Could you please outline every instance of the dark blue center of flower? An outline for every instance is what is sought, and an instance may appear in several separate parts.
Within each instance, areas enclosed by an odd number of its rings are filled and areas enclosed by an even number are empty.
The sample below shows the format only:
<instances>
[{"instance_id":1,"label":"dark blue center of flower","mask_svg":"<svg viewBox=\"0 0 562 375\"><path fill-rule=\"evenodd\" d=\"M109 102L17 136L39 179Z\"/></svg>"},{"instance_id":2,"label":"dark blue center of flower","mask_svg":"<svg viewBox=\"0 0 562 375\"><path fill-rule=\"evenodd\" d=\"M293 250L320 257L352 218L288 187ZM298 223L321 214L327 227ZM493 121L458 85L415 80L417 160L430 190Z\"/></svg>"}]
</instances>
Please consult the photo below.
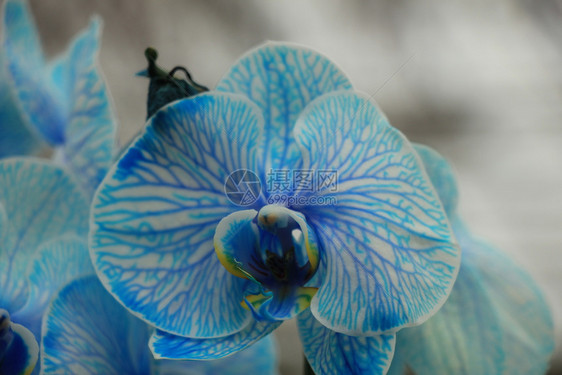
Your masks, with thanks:
<instances>
[{"instance_id":1,"label":"dark blue center of flower","mask_svg":"<svg viewBox=\"0 0 562 375\"><path fill-rule=\"evenodd\" d=\"M289 216L285 217L260 215L261 211L254 220L259 238L259 248L254 253L249 266L251 275L266 288L270 290L276 290L285 286L303 286L311 276L311 266L308 260L304 244L299 240L302 235L301 229L296 221Z\"/></svg>"},{"instance_id":2,"label":"dark blue center of flower","mask_svg":"<svg viewBox=\"0 0 562 375\"><path fill-rule=\"evenodd\" d=\"M0 309L0 364L4 356L13 339L13 334L10 325L10 316L8 312L4 309Z\"/></svg>"}]
</instances>

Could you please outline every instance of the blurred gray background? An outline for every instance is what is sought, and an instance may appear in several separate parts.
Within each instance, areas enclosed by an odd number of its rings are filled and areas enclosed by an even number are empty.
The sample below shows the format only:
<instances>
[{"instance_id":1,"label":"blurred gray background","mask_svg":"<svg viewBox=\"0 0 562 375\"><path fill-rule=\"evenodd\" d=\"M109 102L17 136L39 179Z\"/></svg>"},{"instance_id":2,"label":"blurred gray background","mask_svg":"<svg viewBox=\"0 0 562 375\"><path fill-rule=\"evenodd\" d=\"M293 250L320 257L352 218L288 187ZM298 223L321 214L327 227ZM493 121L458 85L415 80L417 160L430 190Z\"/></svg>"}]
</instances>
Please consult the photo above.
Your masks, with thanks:
<instances>
[{"instance_id":1,"label":"blurred gray background","mask_svg":"<svg viewBox=\"0 0 562 375\"><path fill-rule=\"evenodd\" d=\"M562 373L562 193L562 2L554 0L438 1L350 1L322 0L305 2L262 0L246 1L30 0L48 57L62 52L72 35L84 28L93 14L101 15L104 21L103 41L100 58L117 109L120 142L125 143L143 127L148 82L133 75L146 66L143 51L149 45L160 51L159 65L169 68L178 65L186 66L198 82L212 88L229 66L245 51L268 40L297 42L317 49L333 60L346 72L357 89L373 96L395 127L399 128L410 140L430 145L452 161L457 170L461 191L460 211L474 232L508 253L531 273L544 290L552 309L557 331L557 350L552 373ZM278 334L283 374L298 374L302 368L302 355L295 325L285 323Z\"/></svg>"}]
</instances>

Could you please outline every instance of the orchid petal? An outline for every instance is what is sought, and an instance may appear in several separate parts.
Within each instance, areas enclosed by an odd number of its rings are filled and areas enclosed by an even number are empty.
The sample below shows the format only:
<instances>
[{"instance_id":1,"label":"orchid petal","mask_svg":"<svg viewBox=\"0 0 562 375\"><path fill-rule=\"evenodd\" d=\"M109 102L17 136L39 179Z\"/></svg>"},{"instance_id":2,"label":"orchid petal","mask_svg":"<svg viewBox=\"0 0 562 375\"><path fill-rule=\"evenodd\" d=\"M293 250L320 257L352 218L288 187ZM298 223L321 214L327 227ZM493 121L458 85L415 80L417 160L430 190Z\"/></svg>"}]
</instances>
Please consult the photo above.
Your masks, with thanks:
<instances>
[{"instance_id":1,"label":"orchid petal","mask_svg":"<svg viewBox=\"0 0 562 375\"><path fill-rule=\"evenodd\" d=\"M483 373L494 374L518 374L545 373L554 346L552 320L543 296L536 284L527 274L504 255L485 243L475 240L454 213L458 194L452 168L442 156L425 146L415 146L434 185L451 219L463 253L460 271L454 287L448 300L437 314L421 326L403 330L398 335L396 359L393 363L393 373L398 373L398 368L408 365L418 374L433 374L436 367L448 373L463 374Z\"/></svg>"},{"instance_id":2,"label":"orchid petal","mask_svg":"<svg viewBox=\"0 0 562 375\"><path fill-rule=\"evenodd\" d=\"M415 150L422 161L427 174L429 177L449 218L455 213L458 202L458 188L453 169L446 159L429 147L419 144L413 144Z\"/></svg>"},{"instance_id":3,"label":"orchid petal","mask_svg":"<svg viewBox=\"0 0 562 375\"><path fill-rule=\"evenodd\" d=\"M55 296L46 313L43 325L41 352L41 374L150 374L151 358L146 346L149 335L146 324L132 316L108 294L94 275L77 279L66 286Z\"/></svg>"},{"instance_id":4,"label":"orchid petal","mask_svg":"<svg viewBox=\"0 0 562 375\"><path fill-rule=\"evenodd\" d=\"M499 318L495 311L491 306L493 302L481 277L478 270L474 268L464 247L463 258L460 271L453 289L447 301L437 314L419 326L401 330L397 335L397 356L403 359L418 375L429 374L434 374L437 368L444 373L455 374L502 374L502 364L505 354L501 346L502 336Z\"/></svg>"},{"instance_id":5,"label":"orchid petal","mask_svg":"<svg viewBox=\"0 0 562 375\"><path fill-rule=\"evenodd\" d=\"M91 197L112 163L115 139L115 127L116 121L106 85L99 69L97 58L101 28L99 19L93 19L89 28L75 38L64 57L53 65L51 75L51 86L54 90L58 87L64 87L64 102L67 107L66 112L65 142L61 151L62 162L69 167L87 196Z\"/></svg>"},{"instance_id":6,"label":"orchid petal","mask_svg":"<svg viewBox=\"0 0 562 375\"><path fill-rule=\"evenodd\" d=\"M14 1L8 0L4 7L4 43L5 57L11 83L23 114L30 125L50 143L54 145L63 144L65 137L65 115L60 97L53 96L44 72L44 61L37 33L27 6L24 1Z\"/></svg>"},{"instance_id":7,"label":"orchid petal","mask_svg":"<svg viewBox=\"0 0 562 375\"><path fill-rule=\"evenodd\" d=\"M245 328L238 332L230 335L216 338L204 339L192 339L170 334L160 331L156 331L152 336L150 340L149 345L156 359L186 359L209 360L223 358L245 349L256 343L279 327L281 322L258 321L253 319Z\"/></svg>"},{"instance_id":8,"label":"orchid petal","mask_svg":"<svg viewBox=\"0 0 562 375\"><path fill-rule=\"evenodd\" d=\"M235 63L218 84L216 90L243 94L258 105L265 117L264 144L259 158L262 163L259 170L264 173L271 168L292 168L300 165L300 153L293 140L292 131L299 113L310 101L323 94L336 90L350 89L351 85L345 75L330 60L316 52L303 47L292 45L270 43L249 52ZM265 182L265 174L259 176Z\"/></svg>"},{"instance_id":9,"label":"orchid petal","mask_svg":"<svg viewBox=\"0 0 562 375\"><path fill-rule=\"evenodd\" d=\"M27 299L29 287L25 279L26 264L19 262L19 269L15 270L15 276L10 278L6 277L11 272L13 261L9 260L17 255L14 253L8 253L14 246L16 240L12 234L14 230L8 219L6 212L0 201L0 289L2 292L0 295L0 306L8 311L16 311L24 305Z\"/></svg>"},{"instance_id":10,"label":"orchid petal","mask_svg":"<svg viewBox=\"0 0 562 375\"><path fill-rule=\"evenodd\" d=\"M509 258L487 246L483 246L482 251L491 258L479 260L488 266L483 273L484 281L492 298L494 306L499 317L500 325L503 332L503 345L505 356L504 374L518 375L546 373L549 367L549 361L554 349L554 331L552 319L549 308L542 293L530 276L523 270L514 264Z\"/></svg>"},{"instance_id":11,"label":"orchid petal","mask_svg":"<svg viewBox=\"0 0 562 375\"><path fill-rule=\"evenodd\" d=\"M15 97L7 78L7 72L5 66L5 61L2 51L0 51L0 158L9 156L37 154L45 146L35 131L28 126L23 115L20 111Z\"/></svg>"},{"instance_id":12,"label":"orchid petal","mask_svg":"<svg viewBox=\"0 0 562 375\"><path fill-rule=\"evenodd\" d=\"M537 374L546 372L554 346L552 318L543 296L533 280L507 257L485 243L474 240L457 218L454 225L463 253L461 269L450 297L437 314L421 326L403 330L398 334L397 351L402 362L406 363L418 374L433 374L436 367L448 373L465 374L481 373L498 374Z\"/></svg>"},{"instance_id":13,"label":"orchid petal","mask_svg":"<svg viewBox=\"0 0 562 375\"><path fill-rule=\"evenodd\" d=\"M77 187L70 178L62 169L38 160L13 158L0 161L0 204L4 209L4 215L0 213L0 282L3 292L2 298L14 298L18 300L17 306L11 306L15 312L27 298L27 291L23 291L30 264L29 259L33 257L41 244L66 233L70 233L85 237L87 232L88 205Z\"/></svg>"},{"instance_id":14,"label":"orchid petal","mask_svg":"<svg viewBox=\"0 0 562 375\"><path fill-rule=\"evenodd\" d=\"M34 369L37 362L39 351L39 347L35 338L31 332L23 326L15 323L9 323L11 330L11 342L0 357L0 374L13 375L30 375Z\"/></svg>"},{"instance_id":15,"label":"orchid petal","mask_svg":"<svg viewBox=\"0 0 562 375\"><path fill-rule=\"evenodd\" d=\"M240 169L254 170L262 120L253 104L242 97L219 93L207 93L173 103L162 109L150 120L145 132L110 171L97 192L93 202L90 249L95 267L101 280L116 298L136 314L162 330L184 336L200 338L224 336L238 331L248 324L251 314L240 305L247 281L233 276L220 264L213 247L215 228L221 219L240 208L228 199L224 191L224 185L230 172Z\"/></svg>"},{"instance_id":16,"label":"orchid petal","mask_svg":"<svg viewBox=\"0 0 562 375\"><path fill-rule=\"evenodd\" d=\"M278 363L275 343L271 334L259 341L244 349L228 357L215 360L205 361L192 361L160 360L156 361L159 375L217 375L215 374L228 375L253 374L274 375L278 374L277 367Z\"/></svg>"},{"instance_id":17,"label":"orchid petal","mask_svg":"<svg viewBox=\"0 0 562 375\"><path fill-rule=\"evenodd\" d=\"M395 340L395 333L372 336L350 336L330 330L315 319L309 309L298 316L298 326L304 349L305 354L316 375L333 374L385 374L390 365L393 356Z\"/></svg>"},{"instance_id":18,"label":"orchid petal","mask_svg":"<svg viewBox=\"0 0 562 375\"><path fill-rule=\"evenodd\" d=\"M9 43L12 51L19 58L25 58L27 64L35 70L40 70L44 65L44 58L40 43L39 36L34 23L33 18L28 8L26 1L20 0L7 0L4 5L3 16L4 39L5 43Z\"/></svg>"},{"instance_id":19,"label":"orchid petal","mask_svg":"<svg viewBox=\"0 0 562 375\"><path fill-rule=\"evenodd\" d=\"M247 266L253 262L252 258L260 257L257 228L252 226L252 222L259 213L255 210L242 210L233 213L221 220L216 228L214 238L214 247L218 258L222 265L226 269L232 274L240 278L249 279L253 279Z\"/></svg>"},{"instance_id":20,"label":"orchid petal","mask_svg":"<svg viewBox=\"0 0 562 375\"><path fill-rule=\"evenodd\" d=\"M325 274L323 282L311 303L312 314L323 324L336 331L354 335L379 333L405 326L419 324L433 314L444 302L451 289L457 273L460 259L459 252L441 204L413 148L399 131L390 126L382 113L365 97L355 93L340 92L325 95L309 105L301 115L294 130L296 140L303 154L303 168L319 171L328 170L337 172L337 183L317 186L316 192L295 191L299 198L312 197L335 203L323 205L303 205L293 208L304 213L315 230L323 249L319 266Z\"/></svg>"},{"instance_id":21,"label":"orchid petal","mask_svg":"<svg viewBox=\"0 0 562 375\"><path fill-rule=\"evenodd\" d=\"M67 235L47 242L38 248L29 273L29 295L26 305L12 315L14 320L24 325L34 333L36 337L40 338L41 321L45 310L53 295L64 285L73 279L80 276L94 273L89 256L86 240L72 235Z\"/></svg>"}]
</instances>

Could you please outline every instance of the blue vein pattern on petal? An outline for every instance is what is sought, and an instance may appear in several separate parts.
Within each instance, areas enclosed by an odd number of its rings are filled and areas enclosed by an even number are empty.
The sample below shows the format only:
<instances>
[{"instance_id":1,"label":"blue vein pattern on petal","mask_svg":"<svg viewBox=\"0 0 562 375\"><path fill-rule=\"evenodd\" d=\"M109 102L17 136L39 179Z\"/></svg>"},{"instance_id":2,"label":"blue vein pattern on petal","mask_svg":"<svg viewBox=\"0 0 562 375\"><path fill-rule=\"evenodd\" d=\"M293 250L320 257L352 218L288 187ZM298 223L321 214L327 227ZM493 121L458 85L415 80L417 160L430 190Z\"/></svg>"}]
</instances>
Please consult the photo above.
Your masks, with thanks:
<instances>
[{"instance_id":1,"label":"blue vein pattern on petal","mask_svg":"<svg viewBox=\"0 0 562 375\"><path fill-rule=\"evenodd\" d=\"M389 125L383 114L365 97L355 93L341 92L325 95L309 105L298 120L294 131L296 140L302 151L304 169L337 171L337 185L329 183L317 186L316 192L295 191L301 197L313 195L317 201L322 199L333 204L294 207L305 214L314 228L323 248L319 268L324 268L325 279L311 303L312 313L327 327L346 334L365 334L382 332L407 325L417 324L426 319L440 307L449 293L458 271L460 255L441 204L413 148L401 133Z\"/></svg>"},{"instance_id":2,"label":"blue vein pattern on petal","mask_svg":"<svg viewBox=\"0 0 562 375\"><path fill-rule=\"evenodd\" d=\"M39 346L32 333L22 325L11 323L11 328L13 336L11 345L4 354L4 358L0 362L0 374L13 375L30 375L36 366L39 352Z\"/></svg>"},{"instance_id":3,"label":"blue vein pattern on petal","mask_svg":"<svg viewBox=\"0 0 562 375\"><path fill-rule=\"evenodd\" d=\"M254 170L262 119L253 104L243 97L219 93L209 93L173 103L159 111L150 121L144 133L109 172L95 196L92 208L90 248L94 265L103 283L129 309L162 330L188 337L215 337L233 333L243 328L249 321L250 313L241 307L242 293L247 282L230 274L220 263L214 251L213 242L215 227L221 219L240 208L228 200L224 191L224 183L231 172L238 169Z\"/></svg>"},{"instance_id":4,"label":"blue vein pattern on petal","mask_svg":"<svg viewBox=\"0 0 562 375\"><path fill-rule=\"evenodd\" d=\"M65 113L61 96L54 95L49 86L49 80L46 70L37 34L30 14L25 1L7 1L4 7L4 37L3 46L10 80L22 112L29 124L35 127L36 131L42 135L46 141L53 145L61 145L65 139Z\"/></svg>"},{"instance_id":5,"label":"blue vein pattern on petal","mask_svg":"<svg viewBox=\"0 0 562 375\"><path fill-rule=\"evenodd\" d=\"M78 188L64 170L60 168L37 159L25 158L11 158L0 161L0 203L5 210L6 229L0 229L2 240L0 256L2 261L0 267L4 267L4 272L0 272L0 285L5 290L18 291L14 286L23 284L26 280L30 264L29 260L36 252L42 243L66 233L72 233L85 237L88 230L88 205Z\"/></svg>"},{"instance_id":6,"label":"blue vein pattern on petal","mask_svg":"<svg viewBox=\"0 0 562 375\"><path fill-rule=\"evenodd\" d=\"M78 182L90 199L112 163L115 140L115 126L116 122L108 92L103 78L99 70L97 58L101 28L99 19L94 19L91 23L90 27L74 39L64 59L57 61L53 67L51 75L53 89L66 86L66 96L65 100L68 106L67 122L62 156L64 164L68 166Z\"/></svg>"},{"instance_id":7,"label":"blue vein pattern on petal","mask_svg":"<svg viewBox=\"0 0 562 375\"><path fill-rule=\"evenodd\" d=\"M155 358L184 359L211 360L226 357L247 348L272 332L283 322L259 321L252 319L250 323L242 330L231 335L216 338L204 339L192 339L184 337L172 335L161 331L157 331L152 335L149 345L153 353Z\"/></svg>"},{"instance_id":8,"label":"blue vein pattern on petal","mask_svg":"<svg viewBox=\"0 0 562 375\"><path fill-rule=\"evenodd\" d=\"M292 130L299 114L310 101L323 94L336 90L351 89L351 84L343 72L324 56L312 50L299 46L269 43L248 53L233 65L217 85L217 90L243 94L257 104L264 114L265 122L265 130L260 169L262 181L266 181L265 174L270 168L297 168L300 164L300 153L293 140Z\"/></svg>"},{"instance_id":9,"label":"blue vein pattern on petal","mask_svg":"<svg viewBox=\"0 0 562 375\"><path fill-rule=\"evenodd\" d=\"M66 235L46 242L38 249L29 272L29 295L26 305L12 315L13 321L22 324L32 331L39 341L42 316L53 295L65 284L77 277L94 273L91 263L85 237L81 238L74 235Z\"/></svg>"},{"instance_id":10,"label":"blue vein pattern on petal","mask_svg":"<svg viewBox=\"0 0 562 375\"><path fill-rule=\"evenodd\" d=\"M372 336L350 336L332 331L321 324L314 317L308 308L298 316L298 324L299 332L303 345L305 354L316 375L342 374L385 374L389 367L393 356L395 341L395 333Z\"/></svg>"},{"instance_id":11,"label":"blue vein pattern on petal","mask_svg":"<svg viewBox=\"0 0 562 375\"><path fill-rule=\"evenodd\" d=\"M215 360L206 361L196 360L198 361L156 360L155 362L158 374L163 375L239 375L244 374L277 375L278 362L275 342L272 335L268 335L254 344L228 357Z\"/></svg>"},{"instance_id":12,"label":"blue vein pattern on petal","mask_svg":"<svg viewBox=\"0 0 562 375\"><path fill-rule=\"evenodd\" d=\"M103 287L94 275L77 279L67 285L55 296L46 313L43 323L43 333L41 349L41 374L93 374L103 374L112 375L125 374L138 375L151 374L151 356L146 344L150 338L147 325L127 312Z\"/></svg>"},{"instance_id":13,"label":"blue vein pattern on petal","mask_svg":"<svg viewBox=\"0 0 562 375\"><path fill-rule=\"evenodd\" d=\"M0 158L18 155L29 155L38 153L44 146L37 134L27 125L23 116L18 107L15 96L7 78L5 63L2 50L0 52Z\"/></svg>"}]
</instances>

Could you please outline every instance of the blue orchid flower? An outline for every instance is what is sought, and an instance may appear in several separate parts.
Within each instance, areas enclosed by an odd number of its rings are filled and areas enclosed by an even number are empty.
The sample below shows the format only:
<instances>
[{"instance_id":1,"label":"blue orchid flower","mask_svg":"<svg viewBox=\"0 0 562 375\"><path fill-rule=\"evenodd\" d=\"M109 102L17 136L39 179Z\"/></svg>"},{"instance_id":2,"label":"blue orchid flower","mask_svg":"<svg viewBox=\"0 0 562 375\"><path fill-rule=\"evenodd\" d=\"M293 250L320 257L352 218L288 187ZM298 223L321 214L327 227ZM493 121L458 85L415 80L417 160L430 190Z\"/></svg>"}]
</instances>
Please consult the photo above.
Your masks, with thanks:
<instances>
[{"instance_id":1,"label":"blue orchid flower","mask_svg":"<svg viewBox=\"0 0 562 375\"><path fill-rule=\"evenodd\" d=\"M1 101L0 106L0 156L39 154L47 145L55 149L54 160L67 167L81 187L90 198L112 163L115 134L115 120L107 89L98 67L97 56L101 23L98 19L93 19L89 28L78 35L63 55L46 64L41 48L38 35L25 1L21 0L9 0L4 3L3 16L3 42L0 54Z\"/></svg>"},{"instance_id":2,"label":"blue orchid flower","mask_svg":"<svg viewBox=\"0 0 562 375\"><path fill-rule=\"evenodd\" d=\"M0 359L0 374L28 374L34 367L38 352L37 341L40 337L42 316L53 293L66 282L79 275L93 272L85 239L88 228L88 218L89 208L81 192L66 172L60 168L39 160L16 158L0 160L0 291Z\"/></svg>"},{"instance_id":3,"label":"blue orchid flower","mask_svg":"<svg viewBox=\"0 0 562 375\"><path fill-rule=\"evenodd\" d=\"M254 346L225 359L210 361L185 361L155 360L147 345L150 333L149 328L145 323L129 314L103 287L95 276L87 276L73 281L66 286L54 297L45 317L41 350L41 374L98 374L113 375L128 374L133 375L150 374L171 375L176 374L223 375L252 374L277 375L277 362L274 342L270 337L263 339Z\"/></svg>"},{"instance_id":4,"label":"blue orchid flower","mask_svg":"<svg viewBox=\"0 0 562 375\"><path fill-rule=\"evenodd\" d=\"M457 213L458 190L453 172L446 160L433 150L423 146L417 146L417 150L449 216L463 253L460 271L450 297L439 312L422 325L402 330L397 335L396 354L389 374L403 375L407 366L417 375L432 374L438 369L440 373L455 374L477 374L509 375L544 374L548 368L548 362L554 348L554 335L552 318L542 293L530 276L506 256L486 243L474 238L462 222Z\"/></svg>"},{"instance_id":5,"label":"blue orchid flower","mask_svg":"<svg viewBox=\"0 0 562 375\"><path fill-rule=\"evenodd\" d=\"M268 43L238 60L213 91L168 104L149 120L146 129L108 173L93 199L90 235L90 253L101 282L127 309L157 328L149 343L156 358L206 359L221 358L245 348L272 332L284 321L298 315L300 332L306 356L317 374L385 372L391 363L396 329L422 323L444 303L455 280L461 257L444 211L416 153L404 136L391 125L369 98L353 91L345 75L326 58L306 48ZM305 183L290 187L283 195L267 186L275 174L286 176L286 172L311 171L318 179L311 191Z\"/></svg>"}]
</instances>

